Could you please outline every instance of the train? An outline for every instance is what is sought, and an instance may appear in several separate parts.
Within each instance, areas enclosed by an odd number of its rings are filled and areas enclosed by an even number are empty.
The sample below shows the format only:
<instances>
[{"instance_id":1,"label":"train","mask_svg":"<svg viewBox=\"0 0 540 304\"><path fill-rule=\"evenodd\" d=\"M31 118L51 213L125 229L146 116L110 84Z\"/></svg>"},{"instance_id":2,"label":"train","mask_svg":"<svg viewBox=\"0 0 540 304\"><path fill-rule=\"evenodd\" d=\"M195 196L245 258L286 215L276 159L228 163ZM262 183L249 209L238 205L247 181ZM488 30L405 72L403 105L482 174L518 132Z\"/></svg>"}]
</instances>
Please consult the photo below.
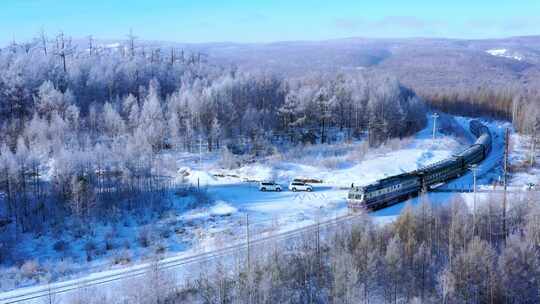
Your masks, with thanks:
<instances>
[{"instance_id":1,"label":"train","mask_svg":"<svg viewBox=\"0 0 540 304\"><path fill-rule=\"evenodd\" d=\"M461 152L439 162L426 166L414 171L385 178L365 186L350 187L347 200L349 208L354 209L360 209L375 210L382 209L397 203L414 197L422 192L460 176L467 172L472 166L479 163L485 159L491 151L492 147L492 137L490 129L477 120L472 120L469 125L470 131L476 138L475 143Z\"/></svg>"}]
</instances>

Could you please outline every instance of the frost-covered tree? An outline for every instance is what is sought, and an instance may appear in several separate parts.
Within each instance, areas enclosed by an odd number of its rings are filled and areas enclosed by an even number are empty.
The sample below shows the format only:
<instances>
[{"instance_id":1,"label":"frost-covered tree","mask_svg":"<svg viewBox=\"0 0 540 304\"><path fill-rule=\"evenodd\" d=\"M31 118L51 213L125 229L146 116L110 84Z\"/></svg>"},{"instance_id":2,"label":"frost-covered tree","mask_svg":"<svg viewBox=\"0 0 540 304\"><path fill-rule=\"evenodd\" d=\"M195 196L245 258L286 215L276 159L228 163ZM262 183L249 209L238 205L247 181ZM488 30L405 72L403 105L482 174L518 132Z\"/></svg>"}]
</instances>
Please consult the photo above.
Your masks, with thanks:
<instances>
[{"instance_id":1,"label":"frost-covered tree","mask_svg":"<svg viewBox=\"0 0 540 304\"><path fill-rule=\"evenodd\" d=\"M220 124L218 119L214 118L212 122L210 137L209 143L212 143L211 147L208 148L211 152L213 148L218 149L220 148L220 138L222 133L221 124Z\"/></svg>"},{"instance_id":2,"label":"frost-covered tree","mask_svg":"<svg viewBox=\"0 0 540 304\"><path fill-rule=\"evenodd\" d=\"M400 236L396 236L391 239L386 249L385 259L386 271L386 278L388 286L388 299L392 302L397 303L398 293L401 291L397 289L402 285L404 276L403 275L403 245L399 237Z\"/></svg>"},{"instance_id":3,"label":"frost-covered tree","mask_svg":"<svg viewBox=\"0 0 540 304\"><path fill-rule=\"evenodd\" d=\"M198 151L200 139L203 149L213 150L227 147L223 162L235 167L242 156L236 154L249 153L256 155L273 153L277 143L331 142L333 133L347 131L350 138L368 129L369 116L367 104L378 110L377 119L388 126L381 139L408 135L421 128L425 113L420 99L397 83L384 77L362 72L355 73L306 75L296 78L264 72L242 70L202 59L199 55L136 45L132 38L117 48L102 47L92 39L81 48L62 33L51 40L42 32L35 41L18 43L0 50L0 141L2 164L0 192L6 193L9 217L27 230L48 219L69 215L85 217L101 214L109 208L119 209L140 207L148 197L155 198L156 205L167 188L175 184L162 175L171 162L163 157L164 150L171 148L191 152ZM404 120L418 122L401 129ZM397 110L390 115L383 108Z\"/></svg>"},{"instance_id":4,"label":"frost-covered tree","mask_svg":"<svg viewBox=\"0 0 540 304\"><path fill-rule=\"evenodd\" d=\"M508 299L511 303L534 303L540 301L540 295L538 291L540 287L540 264L538 252L534 247L534 243L529 242L518 235L511 235L508 239L504 249L498 260L498 265L502 283L506 287L505 292Z\"/></svg>"},{"instance_id":5,"label":"frost-covered tree","mask_svg":"<svg viewBox=\"0 0 540 304\"><path fill-rule=\"evenodd\" d=\"M104 134L112 138L122 135L125 131L125 126L124 121L120 115L113 107L110 103L105 103L103 111L103 120Z\"/></svg>"},{"instance_id":6,"label":"frost-covered tree","mask_svg":"<svg viewBox=\"0 0 540 304\"><path fill-rule=\"evenodd\" d=\"M140 115L140 122L137 131L137 133L145 137L148 142L156 149L162 148L166 133L165 123L160 98L158 94L158 88L155 86L151 86L147 96L144 101Z\"/></svg>"},{"instance_id":7,"label":"frost-covered tree","mask_svg":"<svg viewBox=\"0 0 540 304\"><path fill-rule=\"evenodd\" d=\"M455 280L455 289L459 300L467 302L489 302L493 295L493 285L495 274L495 252L487 242L475 237L471 241L463 251L458 254L452 264L452 273Z\"/></svg>"}]
</instances>

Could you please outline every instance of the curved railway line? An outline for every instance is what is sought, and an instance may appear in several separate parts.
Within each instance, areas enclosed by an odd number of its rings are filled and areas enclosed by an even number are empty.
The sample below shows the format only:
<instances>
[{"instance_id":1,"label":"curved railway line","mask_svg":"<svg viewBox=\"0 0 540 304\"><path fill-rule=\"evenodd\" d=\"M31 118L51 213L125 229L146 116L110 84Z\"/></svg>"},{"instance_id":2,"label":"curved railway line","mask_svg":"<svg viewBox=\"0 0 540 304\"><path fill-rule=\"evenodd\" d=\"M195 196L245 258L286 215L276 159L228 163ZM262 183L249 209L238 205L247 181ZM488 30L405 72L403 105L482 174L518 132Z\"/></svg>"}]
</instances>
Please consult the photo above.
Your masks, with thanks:
<instances>
[{"instance_id":1,"label":"curved railway line","mask_svg":"<svg viewBox=\"0 0 540 304\"><path fill-rule=\"evenodd\" d=\"M430 190L431 188L459 177L465 174L471 167L486 159L492 148L492 136L489 128L484 125L477 120L472 120L469 125L470 130L477 138L474 144L470 146L465 150L446 159L411 172L385 178L363 187L354 187L349 191L348 200L348 204L351 209L364 209L375 210L384 208L418 195L422 192Z\"/></svg>"}]
</instances>

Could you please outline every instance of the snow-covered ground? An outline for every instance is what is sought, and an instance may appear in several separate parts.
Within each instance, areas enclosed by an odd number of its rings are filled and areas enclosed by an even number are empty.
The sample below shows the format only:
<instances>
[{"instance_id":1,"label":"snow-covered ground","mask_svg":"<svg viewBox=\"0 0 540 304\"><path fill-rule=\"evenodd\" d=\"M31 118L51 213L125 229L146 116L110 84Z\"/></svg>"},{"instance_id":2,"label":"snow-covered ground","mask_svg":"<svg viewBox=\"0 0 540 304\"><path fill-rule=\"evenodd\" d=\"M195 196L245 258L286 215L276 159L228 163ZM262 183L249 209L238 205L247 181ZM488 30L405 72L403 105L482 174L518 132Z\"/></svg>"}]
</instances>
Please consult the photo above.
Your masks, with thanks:
<instances>
[{"instance_id":1,"label":"snow-covered ground","mask_svg":"<svg viewBox=\"0 0 540 304\"><path fill-rule=\"evenodd\" d=\"M509 163L514 167L516 172L512 173L511 185L523 188L526 184L531 183L536 185L540 185L540 158L536 152L535 166L531 168L530 166L531 156L531 144L530 137L519 134L512 134L510 140L513 153L510 153Z\"/></svg>"},{"instance_id":2,"label":"snow-covered ground","mask_svg":"<svg viewBox=\"0 0 540 304\"><path fill-rule=\"evenodd\" d=\"M160 238L159 243L165 250L165 256L172 259L209 251L245 239L246 233L246 221L249 216L249 230L253 237L260 234L288 231L348 213L345 197L351 184L364 185L381 178L413 170L446 158L470 144L472 139L468 131L469 119L457 117L455 126L461 126L461 130L454 130L456 135L438 133L435 141L431 137L431 124L412 138L394 142L377 149L367 150L363 142L308 147L299 150L293 149L229 171L220 167L220 154L204 154L202 163L198 163L199 155L183 154L176 155L179 169L179 179L186 178L188 182L205 189L212 200L210 204L185 211L179 207L167 217L151 225L173 233L169 236ZM497 122L485 122L492 130L494 137L493 153L479 166L478 179L479 187L488 187L500 177L500 166L503 154L503 133L508 124ZM113 268L112 272L121 272L121 266L110 266L111 256L105 255L75 270L79 276L91 272ZM314 184L315 191L311 193L293 192L287 190L288 182L297 177L323 180L322 184ZM384 223L393 220L407 203L416 204L418 199L411 200L370 214L377 222ZM472 194L428 193L429 200L436 204L448 203L455 196L463 196L468 205L472 204ZM259 192L255 180L274 180L282 185L284 192ZM136 241L130 247L131 260L136 262L153 252L149 249L135 247ZM472 183L472 174L467 174L444 187L469 187ZM32 250L51 242L51 238L35 241L28 239L23 247ZM118 234L127 240L135 238L134 225L127 224ZM175 198L174 206L184 206L189 198ZM57 256L50 254L51 263L58 263ZM76 251L84 244L72 244ZM106 234L97 231L98 240Z\"/></svg>"},{"instance_id":3,"label":"snow-covered ground","mask_svg":"<svg viewBox=\"0 0 540 304\"><path fill-rule=\"evenodd\" d=\"M517 60L519 61L523 60L523 56L516 52L513 52L506 49L491 49L486 51L489 54L493 56L502 57Z\"/></svg>"},{"instance_id":4,"label":"snow-covered ground","mask_svg":"<svg viewBox=\"0 0 540 304\"><path fill-rule=\"evenodd\" d=\"M350 155L361 149L361 143L354 143L344 149L340 146L342 155L337 155L338 161L334 167L329 168L324 165L329 157L320 152L319 158L311 151L306 151L299 160L277 160L269 159L262 162L227 171L216 169L212 172L223 175L229 174L239 177L219 178L202 170L191 170L190 180L194 182L198 181L208 187L213 197L232 206L242 213L249 213L251 218L270 222L276 218L280 219L280 229L286 229L287 225L294 226L311 223L318 217L331 217L348 213L345 197L351 184L364 185L385 177L411 171L446 158L470 144L473 138L468 129L469 118L456 117L457 124L466 132L454 132L465 136L458 137L438 133L436 141L432 141L432 124L428 126L398 149L386 147L371 151L364 155L357 161ZM489 187L502 176L500 168L503 155L504 137L504 129L510 126L504 123L484 121L492 129L494 140L493 152L478 168L478 187ZM275 180L286 188L289 181L297 177L319 179L324 183L317 185L313 193L297 193L286 191L279 193L262 193L258 191L255 183L242 182L243 178L258 180ZM408 201L371 214L378 220L385 221L396 217L406 203L417 204L417 198ZM474 181L470 173L450 183L445 187L458 188L471 188ZM430 193L428 197L433 202L448 202L455 194L441 193ZM470 194L458 194L466 197Z\"/></svg>"},{"instance_id":5,"label":"snow-covered ground","mask_svg":"<svg viewBox=\"0 0 540 304\"><path fill-rule=\"evenodd\" d=\"M221 220L221 224L229 227L240 221L248 214L253 223L273 225L278 221L280 231L312 223L318 219L339 216L347 213L346 195L351 184L365 185L382 178L414 170L426 165L447 158L470 143L467 139L450 136L438 133L435 142L432 138L432 124L428 126L412 138L377 149L362 154L362 142L324 146L307 147L296 156L296 151L272 157L232 170L219 169L218 160L207 159L202 166L189 168L189 181L207 188L209 193L222 206L228 206L237 212L231 216ZM322 180L322 184L313 184L315 191L311 193L293 192L286 190L289 182L295 178L306 178ZM245 180L257 181L274 180L282 185L284 192L259 192L256 182L245 182ZM192 210L188 214L197 213L209 215L207 208ZM179 167L187 168L188 164L179 163ZM382 212L384 217L389 212ZM392 215L398 214L397 209Z\"/></svg>"}]
</instances>

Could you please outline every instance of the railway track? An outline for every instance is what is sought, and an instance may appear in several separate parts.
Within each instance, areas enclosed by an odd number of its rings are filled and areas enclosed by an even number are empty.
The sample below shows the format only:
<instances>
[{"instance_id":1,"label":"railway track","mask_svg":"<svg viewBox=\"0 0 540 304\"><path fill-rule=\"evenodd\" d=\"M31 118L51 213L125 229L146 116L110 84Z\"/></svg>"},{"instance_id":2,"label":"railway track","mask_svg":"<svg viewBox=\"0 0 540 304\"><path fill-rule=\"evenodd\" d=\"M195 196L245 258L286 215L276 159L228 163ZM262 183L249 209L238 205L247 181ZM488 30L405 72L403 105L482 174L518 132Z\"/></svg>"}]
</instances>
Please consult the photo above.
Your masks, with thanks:
<instances>
[{"instance_id":1,"label":"railway track","mask_svg":"<svg viewBox=\"0 0 540 304\"><path fill-rule=\"evenodd\" d=\"M23 288L4 293L0 293L0 304L5 304L22 303L32 301L36 303L41 300L44 300L52 296L65 296L82 289L100 286L132 278L140 277L150 272L156 264L146 263L140 265L106 274L101 276L97 275L93 278L80 279L60 282L42 286ZM202 262L209 261L228 256L248 248L248 242L242 241L213 251L187 256L167 258L158 262L159 269L174 269ZM353 213L318 223L271 235L265 233L257 235L249 240L249 246L256 246L271 241L285 241L293 239L305 233L315 232L319 229L328 228L351 220L360 216L362 213ZM448 188L441 188L437 189L432 189L433 192L474 192L470 189ZM502 190L477 190L477 192L502 192Z\"/></svg>"},{"instance_id":2,"label":"railway track","mask_svg":"<svg viewBox=\"0 0 540 304\"><path fill-rule=\"evenodd\" d=\"M24 288L13 291L0 294L0 304L24 303L25 302L43 300L61 295L65 295L78 290L99 286L122 280L139 277L148 273L152 270L153 264L147 263L128 270L121 270L117 273L108 274L103 276L89 279L81 279L55 283L44 286L36 287ZM241 250L247 250L248 245L247 241L245 241L209 252L194 255L186 257L164 259L158 262L158 266L160 270L173 269L193 264L225 257ZM270 241L286 241L297 237L306 233L315 232L319 229L328 228L353 219L359 217L361 214L349 214L318 223L272 235L266 235L255 237L249 240L249 248Z\"/></svg>"}]
</instances>

